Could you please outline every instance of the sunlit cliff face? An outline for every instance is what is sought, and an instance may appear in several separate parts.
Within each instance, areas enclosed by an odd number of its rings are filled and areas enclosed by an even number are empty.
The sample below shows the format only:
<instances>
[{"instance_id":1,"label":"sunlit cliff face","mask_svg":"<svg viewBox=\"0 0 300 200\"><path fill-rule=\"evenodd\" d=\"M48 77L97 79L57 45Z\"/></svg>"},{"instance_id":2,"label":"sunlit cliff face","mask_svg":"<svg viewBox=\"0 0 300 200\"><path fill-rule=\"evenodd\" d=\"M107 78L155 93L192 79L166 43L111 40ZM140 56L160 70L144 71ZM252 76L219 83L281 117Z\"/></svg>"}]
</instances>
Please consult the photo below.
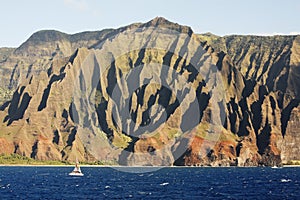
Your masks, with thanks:
<instances>
[{"instance_id":1,"label":"sunlit cliff face","mask_svg":"<svg viewBox=\"0 0 300 200\"><path fill-rule=\"evenodd\" d=\"M11 57L4 63L6 67L18 60L25 60L17 65L8 83L16 81L16 89L10 100L3 105L0 112L1 122L0 143L7 147L3 151L7 153L15 153L43 160L74 160L75 156L82 160L105 160L124 165L230 165L273 165L296 158L293 152L297 152L297 137L299 97L298 85L299 69L299 37L285 37L229 36L223 37L194 34L189 27L181 26L159 17L145 24L135 24L115 30L109 30L87 37L84 33L78 41L65 34L53 32L34 42L43 32L30 39ZM35 62L26 72L19 69L25 69L33 59ZM57 44L47 48L48 42ZM23 59L22 54L27 55L28 59ZM87 45L88 48L76 48ZM55 33L56 37L48 36ZM30 44L35 44L34 50Z\"/></svg>"}]
</instances>

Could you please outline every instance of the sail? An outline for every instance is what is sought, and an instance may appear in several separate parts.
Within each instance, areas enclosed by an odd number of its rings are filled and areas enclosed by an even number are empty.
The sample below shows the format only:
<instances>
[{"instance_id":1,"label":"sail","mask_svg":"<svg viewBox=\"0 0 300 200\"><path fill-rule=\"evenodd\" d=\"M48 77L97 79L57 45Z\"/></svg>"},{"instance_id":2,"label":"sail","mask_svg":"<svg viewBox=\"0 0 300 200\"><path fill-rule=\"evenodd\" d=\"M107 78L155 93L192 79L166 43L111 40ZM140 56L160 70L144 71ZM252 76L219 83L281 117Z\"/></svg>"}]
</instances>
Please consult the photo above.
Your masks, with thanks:
<instances>
[{"instance_id":1,"label":"sail","mask_svg":"<svg viewBox=\"0 0 300 200\"><path fill-rule=\"evenodd\" d=\"M73 172L81 172L81 170L78 164L76 162L75 168L74 166Z\"/></svg>"},{"instance_id":2,"label":"sail","mask_svg":"<svg viewBox=\"0 0 300 200\"><path fill-rule=\"evenodd\" d=\"M69 175L74 176L83 176L83 175L80 168L79 163L77 157L76 160L75 166L72 172L70 173L69 174Z\"/></svg>"}]
</instances>

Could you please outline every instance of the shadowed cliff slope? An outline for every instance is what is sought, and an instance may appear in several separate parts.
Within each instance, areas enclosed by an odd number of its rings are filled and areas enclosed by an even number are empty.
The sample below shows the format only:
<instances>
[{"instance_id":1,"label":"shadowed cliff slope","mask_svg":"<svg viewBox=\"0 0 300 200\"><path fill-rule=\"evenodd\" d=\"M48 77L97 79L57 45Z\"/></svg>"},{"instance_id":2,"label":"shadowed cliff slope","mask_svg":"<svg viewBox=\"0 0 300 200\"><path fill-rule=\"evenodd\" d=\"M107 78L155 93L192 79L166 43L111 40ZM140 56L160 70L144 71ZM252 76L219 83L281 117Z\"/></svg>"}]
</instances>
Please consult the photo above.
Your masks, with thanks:
<instances>
[{"instance_id":1,"label":"shadowed cliff slope","mask_svg":"<svg viewBox=\"0 0 300 200\"><path fill-rule=\"evenodd\" d=\"M41 160L71 160L78 156L81 160L115 160L124 165L227 165L274 165L294 159L299 159L295 152L299 151L297 132L299 125L299 63L300 57L299 44L299 36L277 36L271 37L249 36L230 36L220 37L209 34L196 35L189 27L173 23L161 18L156 18L146 23L133 24L119 29L69 35L55 31L45 31L37 32L11 54L1 66L6 72L2 76L7 78L13 63L17 63L13 68L7 85L2 86L12 91L16 88L10 100L3 105L0 112L1 122L0 142L7 146L6 153L17 153ZM27 69L25 77L21 78L24 69Z\"/></svg>"}]
</instances>

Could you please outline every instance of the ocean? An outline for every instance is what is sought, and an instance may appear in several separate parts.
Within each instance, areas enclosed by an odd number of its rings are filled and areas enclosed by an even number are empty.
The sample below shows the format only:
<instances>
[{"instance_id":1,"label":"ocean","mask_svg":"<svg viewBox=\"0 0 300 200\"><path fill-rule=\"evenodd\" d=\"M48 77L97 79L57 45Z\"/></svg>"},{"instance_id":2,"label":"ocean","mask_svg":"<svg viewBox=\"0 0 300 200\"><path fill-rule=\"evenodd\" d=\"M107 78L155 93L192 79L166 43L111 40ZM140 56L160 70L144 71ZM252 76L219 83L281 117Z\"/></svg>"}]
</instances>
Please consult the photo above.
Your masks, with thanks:
<instances>
[{"instance_id":1,"label":"ocean","mask_svg":"<svg viewBox=\"0 0 300 200\"><path fill-rule=\"evenodd\" d=\"M22 167L2 166L0 169L0 199L300 199L300 168L296 167L273 168L265 167L240 168L236 167L221 168L201 167L168 167L147 172L141 168L126 168L134 172L138 171L141 173L132 173L124 172L123 168L117 169L106 167L81 167L82 172L86 175L82 177L72 177L67 175L74 167Z\"/></svg>"}]
</instances>

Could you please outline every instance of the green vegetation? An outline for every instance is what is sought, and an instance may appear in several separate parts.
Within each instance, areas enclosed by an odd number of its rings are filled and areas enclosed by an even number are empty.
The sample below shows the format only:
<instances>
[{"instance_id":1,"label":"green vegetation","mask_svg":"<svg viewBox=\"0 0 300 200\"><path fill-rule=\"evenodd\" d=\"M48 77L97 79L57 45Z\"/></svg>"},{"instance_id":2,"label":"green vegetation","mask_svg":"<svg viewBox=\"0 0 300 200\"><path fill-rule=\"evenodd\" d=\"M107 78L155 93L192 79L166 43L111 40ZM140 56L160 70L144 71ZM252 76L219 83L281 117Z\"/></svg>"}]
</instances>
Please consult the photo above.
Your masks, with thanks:
<instances>
[{"instance_id":1,"label":"green vegetation","mask_svg":"<svg viewBox=\"0 0 300 200\"><path fill-rule=\"evenodd\" d=\"M123 134L116 132L116 134L114 134L114 137L113 144L115 147L122 148L122 149L126 148L131 141L131 138Z\"/></svg>"},{"instance_id":2,"label":"green vegetation","mask_svg":"<svg viewBox=\"0 0 300 200\"><path fill-rule=\"evenodd\" d=\"M300 165L300 160L291 160L286 163L283 164L285 165Z\"/></svg>"},{"instance_id":3,"label":"green vegetation","mask_svg":"<svg viewBox=\"0 0 300 200\"><path fill-rule=\"evenodd\" d=\"M74 163L66 161L62 161L48 160L45 161L37 160L27 157L16 154L12 154L8 155L4 154L1 154L0 157L0 165L63 165L74 165ZM81 162L80 165L118 165L117 161L113 160L114 161L105 161L85 162Z\"/></svg>"},{"instance_id":4,"label":"green vegetation","mask_svg":"<svg viewBox=\"0 0 300 200\"><path fill-rule=\"evenodd\" d=\"M94 166L99 165L111 165L109 166L115 165L119 165L117 161L118 160L109 160L105 161L101 160L103 161L88 162L80 162L80 165L96 165Z\"/></svg>"},{"instance_id":5,"label":"green vegetation","mask_svg":"<svg viewBox=\"0 0 300 200\"><path fill-rule=\"evenodd\" d=\"M4 155L6 154L1 154L0 157L0 164L5 165L70 165L71 163L64 161L46 161L34 160L34 159L23 156L16 154Z\"/></svg>"}]
</instances>

